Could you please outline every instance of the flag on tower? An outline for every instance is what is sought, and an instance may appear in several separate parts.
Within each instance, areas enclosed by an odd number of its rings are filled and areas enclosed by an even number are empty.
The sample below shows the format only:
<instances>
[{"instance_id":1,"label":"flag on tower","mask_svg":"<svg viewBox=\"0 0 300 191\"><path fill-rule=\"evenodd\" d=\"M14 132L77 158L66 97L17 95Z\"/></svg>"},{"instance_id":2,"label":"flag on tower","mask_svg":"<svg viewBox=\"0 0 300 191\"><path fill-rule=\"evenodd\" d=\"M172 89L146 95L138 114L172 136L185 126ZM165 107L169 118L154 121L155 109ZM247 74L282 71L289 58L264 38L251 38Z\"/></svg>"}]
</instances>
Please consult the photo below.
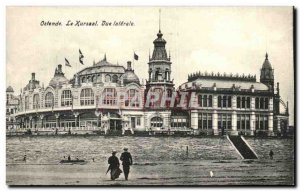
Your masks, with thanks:
<instances>
[{"instance_id":1,"label":"flag on tower","mask_svg":"<svg viewBox=\"0 0 300 191\"><path fill-rule=\"evenodd\" d=\"M139 57L138 56L134 51L134 59L137 60L138 60Z\"/></svg>"},{"instance_id":2,"label":"flag on tower","mask_svg":"<svg viewBox=\"0 0 300 191\"><path fill-rule=\"evenodd\" d=\"M79 50L79 62L82 64L84 64L82 59L84 58L84 57L80 49Z\"/></svg>"},{"instance_id":3,"label":"flag on tower","mask_svg":"<svg viewBox=\"0 0 300 191\"><path fill-rule=\"evenodd\" d=\"M65 66L71 67L71 66L68 60L65 58Z\"/></svg>"}]
</instances>

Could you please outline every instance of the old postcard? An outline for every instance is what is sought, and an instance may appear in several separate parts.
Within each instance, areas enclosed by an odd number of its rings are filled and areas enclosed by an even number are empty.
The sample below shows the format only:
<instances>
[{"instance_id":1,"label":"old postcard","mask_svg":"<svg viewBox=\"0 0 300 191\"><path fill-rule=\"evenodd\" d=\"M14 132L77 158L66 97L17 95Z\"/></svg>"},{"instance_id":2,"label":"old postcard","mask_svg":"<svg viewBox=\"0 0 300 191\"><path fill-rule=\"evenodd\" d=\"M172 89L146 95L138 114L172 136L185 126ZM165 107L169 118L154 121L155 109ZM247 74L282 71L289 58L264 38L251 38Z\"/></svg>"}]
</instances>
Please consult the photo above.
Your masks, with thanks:
<instances>
[{"instance_id":1,"label":"old postcard","mask_svg":"<svg viewBox=\"0 0 300 191\"><path fill-rule=\"evenodd\" d=\"M191 186L282 185L295 186L294 81L294 7L7 7L6 56L6 182L8 186L50 185L71 186L75 185L112 186Z\"/></svg>"}]
</instances>

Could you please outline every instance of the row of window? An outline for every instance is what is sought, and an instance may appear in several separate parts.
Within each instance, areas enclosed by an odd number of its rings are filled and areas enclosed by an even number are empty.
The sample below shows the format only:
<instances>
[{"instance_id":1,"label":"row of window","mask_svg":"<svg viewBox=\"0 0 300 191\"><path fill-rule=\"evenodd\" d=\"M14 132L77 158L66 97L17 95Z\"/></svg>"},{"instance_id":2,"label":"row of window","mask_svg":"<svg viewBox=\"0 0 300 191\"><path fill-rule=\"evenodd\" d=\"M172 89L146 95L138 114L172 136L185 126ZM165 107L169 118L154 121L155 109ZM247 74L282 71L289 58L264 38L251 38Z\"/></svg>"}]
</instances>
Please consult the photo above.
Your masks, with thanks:
<instances>
[{"instance_id":1,"label":"row of window","mask_svg":"<svg viewBox=\"0 0 300 191\"><path fill-rule=\"evenodd\" d=\"M200 113L198 117L198 129L206 130L208 129L212 129L212 114L208 113ZM232 129L232 115L230 114L218 114L218 129L223 129L221 128L228 129ZM238 114L237 117L237 130L250 130L250 115L248 114ZM265 115L256 115L256 122L255 126L257 130L268 130L268 117Z\"/></svg>"},{"instance_id":2,"label":"row of window","mask_svg":"<svg viewBox=\"0 0 300 191\"><path fill-rule=\"evenodd\" d=\"M84 83L95 82L99 82L103 81L101 80L101 76L100 74L98 75L88 76L84 76L81 78L81 82ZM117 83L119 78L118 77L117 75L112 75L112 76L108 74L106 75L105 76L105 82L108 82Z\"/></svg>"},{"instance_id":3,"label":"row of window","mask_svg":"<svg viewBox=\"0 0 300 191\"><path fill-rule=\"evenodd\" d=\"M82 90L80 94L80 105L84 106L85 105L94 105L95 101L95 98L93 90L90 88L82 89ZM105 105L116 105L117 103L117 94L115 89L113 88L106 88L103 92L103 102L101 102ZM134 89L131 89L127 91L127 100L125 100L125 105L128 106L135 107L139 107L140 105L140 97L138 94L138 90ZM64 90L61 95L61 106L63 107L72 106L73 100L73 98L71 90ZM48 92L45 96L45 108L50 108L54 106L54 96L52 92ZM33 97L33 109L37 109L41 107L39 105L40 99L40 98L39 94L35 94ZM27 95L25 98L25 109L28 110L29 108L29 98Z\"/></svg>"},{"instance_id":4,"label":"row of window","mask_svg":"<svg viewBox=\"0 0 300 191\"><path fill-rule=\"evenodd\" d=\"M198 103L199 107L212 107L213 100L213 96L211 95L199 95L198 98ZM232 105L232 98L233 97L224 95L225 96L218 96L218 108L230 108ZM251 106L251 98L249 97L245 97L237 96L237 108L250 108ZM255 100L255 108L258 109L268 109L269 99L267 98L262 98L256 97Z\"/></svg>"}]
</instances>

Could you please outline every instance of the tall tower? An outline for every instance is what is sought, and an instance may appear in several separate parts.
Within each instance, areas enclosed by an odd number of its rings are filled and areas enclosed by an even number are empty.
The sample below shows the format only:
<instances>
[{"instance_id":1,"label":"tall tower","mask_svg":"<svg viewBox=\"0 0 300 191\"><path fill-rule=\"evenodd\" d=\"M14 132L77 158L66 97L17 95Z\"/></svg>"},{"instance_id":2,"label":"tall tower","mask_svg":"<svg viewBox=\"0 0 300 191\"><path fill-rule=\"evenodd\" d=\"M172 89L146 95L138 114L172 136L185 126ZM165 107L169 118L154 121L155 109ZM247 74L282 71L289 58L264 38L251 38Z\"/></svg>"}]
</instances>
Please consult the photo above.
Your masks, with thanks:
<instances>
[{"instance_id":1,"label":"tall tower","mask_svg":"<svg viewBox=\"0 0 300 191\"><path fill-rule=\"evenodd\" d=\"M168 86L172 86L174 85L170 78L171 76L171 66L172 62L170 57L168 57L167 52L165 46L167 42L162 38L163 34L161 33L161 29L157 34L157 38L153 41L154 47L153 54L152 52L152 57L149 56L149 60L148 64L149 68L148 72L149 76L146 86L147 86L147 88L153 85Z\"/></svg>"},{"instance_id":2,"label":"tall tower","mask_svg":"<svg viewBox=\"0 0 300 191\"><path fill-rule=\"evenodd\" d=\"M272 68L271 63L270 63L268 58L268 54L266 52L265 59L265 60L263 64L261 69L260 82L268 86L273 93L274 91L274 70Z\"/></svg>"}]
</instances>

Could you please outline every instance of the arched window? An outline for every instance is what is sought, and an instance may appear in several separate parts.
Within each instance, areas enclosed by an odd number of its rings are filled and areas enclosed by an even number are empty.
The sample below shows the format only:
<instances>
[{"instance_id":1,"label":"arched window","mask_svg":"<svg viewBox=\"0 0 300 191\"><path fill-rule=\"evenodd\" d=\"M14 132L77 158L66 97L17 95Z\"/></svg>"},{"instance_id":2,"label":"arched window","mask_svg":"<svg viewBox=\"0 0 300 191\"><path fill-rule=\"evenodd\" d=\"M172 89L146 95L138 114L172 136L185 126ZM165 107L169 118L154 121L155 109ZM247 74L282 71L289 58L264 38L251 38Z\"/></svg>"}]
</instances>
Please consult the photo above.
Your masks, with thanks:
<instances>
[{"instance_id":1,"label":"arched window","mask_svg":"<svg viewBox=\"0 0 300 191\"><path fill-rule=\"evenodd\" d=\"M118 81L118 76L117 75L113 75L112 78L112 83L117 83Z\"/></svg>"},{"instance_id":2,"label":"arched window","mask_svg":"<svg viewBox=\"0 0 300 191\"><path fill-rule=\"evenodd\" d=\"M241 99L238 95L237 100L237 108L241 108L241 103L240 105Z\"/></svg>"},{"instance_id":3,"label":"arched window","mask_svg":"<svg viewBox=\"0 0 300 191\"><path fill-rule=\"evenodd\" d=\"M28 110L29 108L29 97L27 95L25 98L25 110Z\"/></svg>"},{"instance_id":4,"label":"arched window","mask_svg":"<svg viewBox=\"0 0 300 191\"><path fill-rule=\"evenodd\" d=\"M127 100L125 100L125 106L135 107L139 107L139 95L137 90L135 89L131 89L127 91Z\"/></svg>"},{"instance_id":5,"label":"arched window","mask_svg":"<svg viewBox=\"0 0 300 191\"><path fill-rule=\"evenodd\" d=\"M107 74L105 77L105 82L110 82L111 80L111 76Z\"/></svg>"},{"instance_id":6,"label":"arched window","mask_svg":"<svg viewBox=\"0 0 300 191\"><path fill-rule=\"evenodd\" d=\"M86 83L86 78L84 77L82 77L82 83Z\"/></svg>"},{"instance_id":7,"label":"arched window","mask_svg":"<svg viewBox=\"0 0 300 191\"><path fill-rule=\"evenodd\" d=\"M161 117L153 117L150 122L151 124L150 123L151 128L154 127L162 127L163 125L163 121Z\"/></svg>"},{"instance_id":8,"label":"arched window","mask_svg":"<svg viewBox=\"0 0 300 191\"><path fill-rule=\"evenodd\" d=\"M61 105L62 107L67 106L71 106L72 104L72 94L71 90L63 90L62 94L61 95Z\"/></svg>"},{"instance_id":9,"label":"arched window","mask_svg":"<svg viewBox=\"0 0 300 191\"><path fill-rule=\"evenodd\" d=\"M94 93L92 89L90 88L86 88L81 90L80 99L80 105L94 105Z\"/></svg>"},{"instance_id":10,"label":"arched window","mask_svg":"<svg viewBox=\"0 0 300 191\"><path fill-rule=\"evenodd\" d=\"M48 108L55 106L54 105L54 96L52 92L48 92L45 97L45 107Z\"/></svg>"},{"instance_id":11,"label":"arched window","mask_svg":"<svg viewBox=\"0 0 300 191\"><path fill-rule=\"evenodd\" d=\"M117 94L115 89L113 88L105 88L103 91L102 96L104 106L105 105L116 105L117 101Z\"/></svg>"},{"instance_id":12,"label":"arched window","mask_svg":"<svg viewBox=\"0 0 300 191\"><path fill-rule=\"evenodd\" d=\"M33 97L33 109L38 109L39 107L40 98L39 100L39 94L35 94Z\"/></svg>"},{"instance_id":13,"label":"arched window","mask_svg":"<svg viewBox=\"0 0 300 191\"><path fill-rule=\"evenodd\" d=\"M96 79L98 83L99 82L102 82L102 75L100 74L98 74Z\"/></svg>"},{"instance_id":14,"label":"arched window","mask_svg":"<svg viewBox=\"0 0 300 191\"><path fill-rule=\"evenodd\" d=\"M92 82L96 82L96 76L94 74L91 79Z\"/></svg>"},{"instance_id":15,"label":"arched window","mask_svg":"<svg viewBox=\"0 0 300 191\"><path fill-rule=\"evenodd\" d=\"M87 78L86 82L89 83L91 80L90 76L87 76Z\"/></svg>"}]
</instances>

